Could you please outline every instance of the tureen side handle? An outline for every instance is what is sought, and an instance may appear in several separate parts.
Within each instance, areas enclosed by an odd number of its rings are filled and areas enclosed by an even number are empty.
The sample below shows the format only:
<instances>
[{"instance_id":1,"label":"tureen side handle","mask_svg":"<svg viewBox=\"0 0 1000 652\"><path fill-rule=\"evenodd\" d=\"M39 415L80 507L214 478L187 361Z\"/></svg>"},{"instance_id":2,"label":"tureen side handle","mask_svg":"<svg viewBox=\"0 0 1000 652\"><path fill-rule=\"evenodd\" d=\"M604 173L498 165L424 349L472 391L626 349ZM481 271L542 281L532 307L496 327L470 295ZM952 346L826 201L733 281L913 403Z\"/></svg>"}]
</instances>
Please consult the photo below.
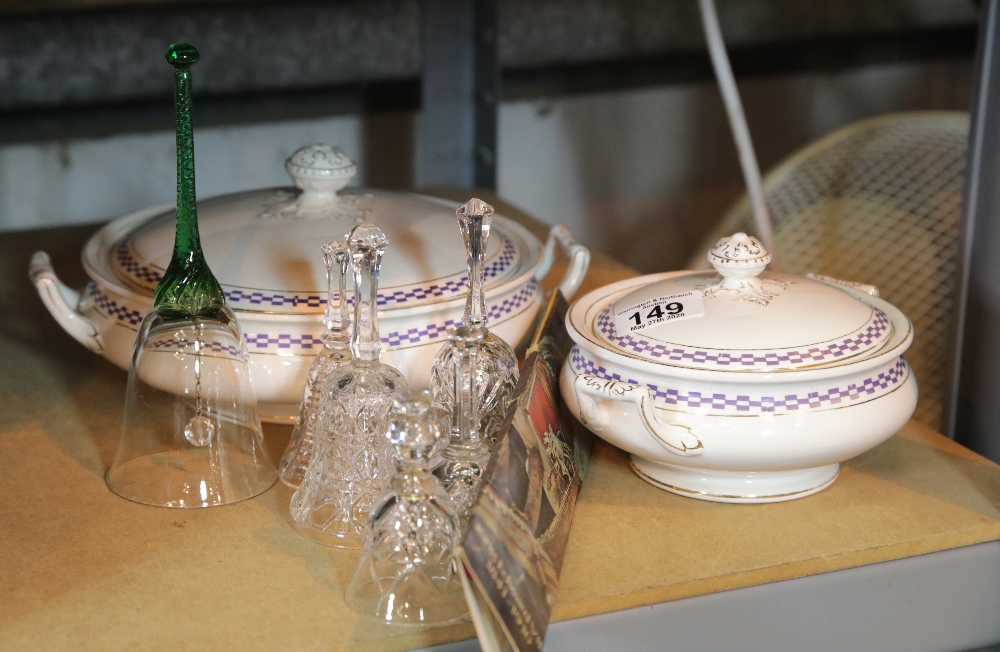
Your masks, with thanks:
<instances>
[{"instance_id":1,"label":"tureen side handle","mask_svg":"<svg viewBox=\"0 0 1000 652\"><path fill-rule=\"evenodd\" d=\"M603 431L609 424L611 416L607 409L603 409L596 399L630 402L638 408L638 415L650 436L660 445L674 454L688 456L701 454L703 447L701 440L686 426L662 422L657 415L649 388L645 386L609 380L597 376L584 374L577 376L574 382L578 402L585 424L596 431Z\"/></svg>"},{"instance_id":2,"label":"tureen side handle","mask_svg":"<svg viewBox=\"0 0 1000 652\"><path fill-rule=\"evenodd\" d=\"M806 274L807 278L821 282L834 287L844 287L855 290L870 296L879 297L880 292L877 286L858 282L848 281L820 274L810 272Z\"/></svg>"},{"instance_id":3,"label":"tureen side handle","mask_svg":"<svg viewBox=\"0 0 1000 652\"><path fill-rule=\"evenodd\" d=\"M557 244L570 260L558 288L568 301L580 286L589 267L590 259L590 250L580 243L564 225L556 225L551 228L544 248L541 262L535 274L535 280L540 281L550 270L554 261L555 249Z\"/></svg>"},{"instance_id":4,"label":"tureen side handle","mask_svg":"<svg viewBox=\"0 0 1000 652\"><path fill-rule=\"evenodd\" d=\"M103 352L104 346L100 333L96 325L75 309L80 303L80 294L59 281L47 253L40 251L34 253L29 266L29 275L38 292L43 303L62 328L79 342L94 352Z\"/></svg>"}]
</instances>

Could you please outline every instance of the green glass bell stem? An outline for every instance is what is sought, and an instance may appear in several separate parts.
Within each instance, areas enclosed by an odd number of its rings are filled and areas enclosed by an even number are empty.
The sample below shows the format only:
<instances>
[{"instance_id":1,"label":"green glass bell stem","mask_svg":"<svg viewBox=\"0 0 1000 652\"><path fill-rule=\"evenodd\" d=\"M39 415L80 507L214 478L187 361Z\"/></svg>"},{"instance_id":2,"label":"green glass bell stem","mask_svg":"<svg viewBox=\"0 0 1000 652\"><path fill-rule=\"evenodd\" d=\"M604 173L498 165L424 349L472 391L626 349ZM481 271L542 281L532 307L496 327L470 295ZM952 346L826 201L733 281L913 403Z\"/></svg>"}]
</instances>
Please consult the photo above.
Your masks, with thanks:
<instances>
[{"instance_id":1,"label":"green glass bell stem","mask_svg":"<svg viewBox=\"0 0 1000 652\"><path fill-rule=\"evenodd\" d=\"M191 65L198 60L197 50L186 44L174 44L168 49L167 59L174 68L177 165L177 198L175 243L172 258L154 294L154 308L166 317L188 317L208 315L225 305L224 292L208 266L201 247L196 206L193 132L191 116Z\"/></svg>"}]
</instances>

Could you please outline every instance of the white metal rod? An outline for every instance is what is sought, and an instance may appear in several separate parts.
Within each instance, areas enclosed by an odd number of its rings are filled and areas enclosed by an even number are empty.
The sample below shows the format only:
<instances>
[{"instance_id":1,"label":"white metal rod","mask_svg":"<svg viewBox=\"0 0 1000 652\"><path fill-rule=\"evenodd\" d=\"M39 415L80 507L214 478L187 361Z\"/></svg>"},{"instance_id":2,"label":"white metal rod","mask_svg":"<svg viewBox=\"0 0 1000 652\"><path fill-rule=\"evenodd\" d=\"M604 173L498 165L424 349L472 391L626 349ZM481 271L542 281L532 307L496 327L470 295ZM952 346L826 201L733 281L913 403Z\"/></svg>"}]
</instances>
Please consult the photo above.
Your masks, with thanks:
<instances>
[{"instance_id":1,"label":"white metal rod","mask_svg":"<svg viewBox=\"0 0 1000 652\"><path fill-rule=\"evenodd\" d=\"M778 269L778 255L771 221L764 197L760 173L755 153L741 102L723 40L715 6L714 0L699 0L699 6L713 68L716 75L736 144L741 165L752 207L757 234L772 255L771 269Z\"/></svg>"}]
</instances>

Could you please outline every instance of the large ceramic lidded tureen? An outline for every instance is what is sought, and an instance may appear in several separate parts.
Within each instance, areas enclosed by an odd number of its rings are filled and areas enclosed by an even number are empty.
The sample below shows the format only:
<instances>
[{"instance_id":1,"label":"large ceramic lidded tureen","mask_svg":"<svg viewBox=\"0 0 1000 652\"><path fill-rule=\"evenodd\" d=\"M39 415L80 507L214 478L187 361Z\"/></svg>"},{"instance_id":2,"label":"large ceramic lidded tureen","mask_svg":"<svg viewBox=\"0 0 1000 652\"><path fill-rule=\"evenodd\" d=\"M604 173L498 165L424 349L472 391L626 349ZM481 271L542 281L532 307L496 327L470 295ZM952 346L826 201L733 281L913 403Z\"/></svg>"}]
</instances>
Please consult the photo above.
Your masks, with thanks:
<instances>
[{"instance_id":1,"label":"large ceramic lidded tureen","mask_svg":"<svg viewBox=\"0 0 1000 652\"><path fill-rule=\"evenodd\" d=\"M344 237L361 220L370 220L386 233L389 245L384 258L378 300L384 360L402 370L414 386L426 386L433 356L444 341L449 328L461 324L468 286L466 251L455 215L457 204L417 194L345 187L356 172L356 165L340 150L323 144L300 149L285 164L297 188L262 189L207 199L198 203L203 249L240 324L250 353L253 377L262 417L277 420L294 416L309 363L320 350L326 281L320 245ZM174 211L172 205L148 209L114 220L95 234L85 246L82 259L91 281L80 295L60 283L43 253L32 262L32 276L47 307L71 335L123 368L127 368L137 328L151 304L153 292L168 262L174 241ZM554 228L545 247L525 227L496 214L485 254L485 286L490 329L506 340L516 344L527 330L541 304L539 280L548 271L556 244L567 248L571 261L561 287L567 296L577 289L590 257L561 226Z\"/></svg>"},{"instance_id":2,"label":"large ceramic lidded tureen","mask_svg":"<svg viewBox=\"0 0 1000 652\"><path fill-rule=\"evenodd\" d=\"M725 502L770 502L807 496L828 486L838 475L839 463L873 447L895 433L910 417L916 404L917 384L903 356L913 337L910 321L871 287L762 271L771 258L759 241L742 233L721 240L708 255L716 272L673 272L630 279L595 290L572 304L566 322L575 343L561 377L563 398L586 426L607 441L631 453L633 469L647 481L680 495Z\"/></svg>"}]
</instances>

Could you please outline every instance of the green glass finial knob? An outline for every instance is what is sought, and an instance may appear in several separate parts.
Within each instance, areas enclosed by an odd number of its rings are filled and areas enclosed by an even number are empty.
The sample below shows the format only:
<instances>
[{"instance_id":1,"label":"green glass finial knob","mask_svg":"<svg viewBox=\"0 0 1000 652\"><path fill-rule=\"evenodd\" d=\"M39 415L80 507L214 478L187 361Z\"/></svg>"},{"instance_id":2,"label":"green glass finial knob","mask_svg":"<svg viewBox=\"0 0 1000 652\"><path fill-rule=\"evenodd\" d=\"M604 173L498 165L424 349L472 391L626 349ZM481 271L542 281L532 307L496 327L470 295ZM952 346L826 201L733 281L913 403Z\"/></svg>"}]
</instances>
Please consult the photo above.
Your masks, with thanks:
<instances>
[{"instance_id":1,"label":"green glass finial knob","mask_svg":"<svg viewBox=\"0 0 1000 652\"><path fill-rule=\"evenodd\" d=\"M200 57L196 48L192 44L180 42L172 44L169 46L165 55L167 62L176 67L181 66L189 66L198 62Z\"/></svg>"}]
</instances>

